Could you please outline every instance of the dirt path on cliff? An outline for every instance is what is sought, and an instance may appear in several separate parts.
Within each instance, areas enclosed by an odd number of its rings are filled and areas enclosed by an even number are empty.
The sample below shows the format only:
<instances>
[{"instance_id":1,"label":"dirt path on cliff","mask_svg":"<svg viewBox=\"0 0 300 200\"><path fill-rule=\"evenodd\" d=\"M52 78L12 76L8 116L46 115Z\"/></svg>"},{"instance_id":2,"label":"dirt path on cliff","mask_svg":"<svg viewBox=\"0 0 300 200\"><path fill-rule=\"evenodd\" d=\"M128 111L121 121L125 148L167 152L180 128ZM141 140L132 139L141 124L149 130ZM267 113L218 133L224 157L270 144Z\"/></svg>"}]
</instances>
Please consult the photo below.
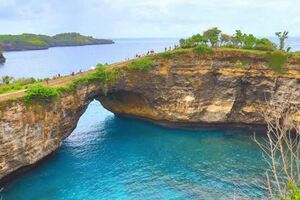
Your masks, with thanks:
<instances>
[{"instance_id":1,"label":"dirt path on cliff","mask_svg":"<svg viewBox=\"0 0 300 200\"><path fill-rule=\"evenodd\" d=\"M73 75L66 76L49 80L47 84L46 81L41 82L41 84L48 86L57 87L69 84L70 83L75 79L87 74L88 73L91 71L87 71L85 72L84 72ZM19 98L25 95L26 89L22 89L24 90L20 90L7 93L3 94L0 94L0 102L2 101L6 101L6 100Z\"/></svg>"},{"instance_id":2,"label":"dirt path on cliff","mask_svg":"<svg viewBox=\"0 0 300 200\"><path fill-rule=\"evenodd\" d=\"M47 84L46 81L41 82L39 83L43 84L47 86L56 87L64 86L71 83L74 79L79 78L88 74L92 72L94 70L90 70L80 73L76 73L78 74L63 76L58 78L52 79L49 80ZM2 101L6 101L10 99L16 99L21 97L25 95L26 89L22 89L24 90L20 90L7 93L3 94L0 94L0 102ZM127 61L123 62L121 62L112 64L107 66L108 67L121 67L127 64L129 62Z\"/></svg>"}]
</instances>

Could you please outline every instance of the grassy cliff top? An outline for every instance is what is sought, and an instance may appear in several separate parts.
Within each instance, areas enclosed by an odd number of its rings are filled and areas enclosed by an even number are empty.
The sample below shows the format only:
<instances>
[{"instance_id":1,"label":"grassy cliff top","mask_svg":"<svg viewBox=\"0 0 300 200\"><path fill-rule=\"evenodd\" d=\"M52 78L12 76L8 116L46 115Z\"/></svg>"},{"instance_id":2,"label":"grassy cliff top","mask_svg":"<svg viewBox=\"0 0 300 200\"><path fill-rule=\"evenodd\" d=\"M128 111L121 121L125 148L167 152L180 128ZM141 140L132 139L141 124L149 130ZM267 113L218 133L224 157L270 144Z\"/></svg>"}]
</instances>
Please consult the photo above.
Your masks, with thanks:
<instances>
[{"instance_id":1,"label":"grassy cliff top","mask_svg":"<svg viewBox=\"0 0 300 200\"><path fill-rule=\"evenodd\" d=\"M16 35L0 35L0 45L4 51L22 50L33 49L39 49L52 47L57 46L75 46L79 45L100 44L110 44L114 42L112 40L102 39L97 39L90 36L84 36L78 33L65 33L59 34L52 36L42 35L30 34L24 33L26 34Z\"/></svg>"}]
</instances>

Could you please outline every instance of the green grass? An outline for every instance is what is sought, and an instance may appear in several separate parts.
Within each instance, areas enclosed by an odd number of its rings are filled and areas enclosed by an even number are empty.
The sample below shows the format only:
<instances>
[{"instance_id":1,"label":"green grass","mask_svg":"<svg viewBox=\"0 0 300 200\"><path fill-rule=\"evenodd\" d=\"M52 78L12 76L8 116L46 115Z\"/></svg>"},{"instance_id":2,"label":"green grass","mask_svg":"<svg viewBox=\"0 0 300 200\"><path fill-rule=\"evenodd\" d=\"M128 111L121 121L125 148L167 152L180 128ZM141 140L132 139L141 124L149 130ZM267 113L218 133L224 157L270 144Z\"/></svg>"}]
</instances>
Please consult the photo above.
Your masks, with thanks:
<instances>
[{"instance_id":1,"label":"green grass","mask_svg":"<svg viewBox=\"0 0 300 200\"><path fill-rule=\"evenodd\" d=\"M49 103L58 98L60 93L59 92L57 89L50 87L44 86L40 84L30 86L28 90L26 90L26 94L24 97L24 102L28 104L33 102L48 103Z\"/></svg>"},{"instance_id":2,"label":"green grass","mask_svg":"<svg viewBox=\"0 0 300 200\"><path fill-rule=\"evenodd\" d=\"M129 68L127 69L134 70L145 71L149 71L153 68L154 64L152 58L146 57L142 57L144 58L141 58L134 60L127 66Z\"/></svg>"},{"instance_id":3,"label":"green grass","mask_svg":"<svg viewBox=\"0 0 300 200\"><path fill-rule=\"evenodd\" d=\"M95 71L92 72L82 77L75 79L72 83L67 86L58 88L58 91L62 92L69 92L74 90L78 87L82 85L85 85L93 83L101 83L102 85L102 90L106 95L107 91L108 85L113 84L118 78L122 72L120 68L108 68L101 64L98 64L95 70Z\"/></svg>"},{"instance_id":4,"label":"green grass","mask_svg":"<svg viewBox=\"0 0 300 200\"><path fill-rule=\"evenodd\" d=\"M153 57L157 58L161 57L165 59L170 59L176 56L182 55L188 52L190 50L188 49L176 49L176 50L161 52L162 53L158 53Z\"/></svg>"},{"instance_id":5,"label":"green grass","mask_svg":"<svg viewBox=\"0 0 300 200\"><path fill-rule=\"evenodd\" d=\"M193 47L193 52L197 54L203 54L201 55L205 54L209 54L213 52L213 49L212 48L207 46L208 45L200 45L196 46L194 49Z\"/></svg>"},{"instance_id":6,"label":"green grass","mask_svg":"<svg viewBox=\"0 0 300 200\"><path fill-rule=\"evenodd\" d=\"M271 52L268 54L269 58L269 66L275 71L279 73L283 73L286 72L285 64L287 63L289 55L286 53L282 51L273 51L275 52Z\"/></svg>"},{"instance_id":7,"label":"green grass","mask_svg":"<svg viewBox=\"0 0 300 200\"><path fill-rule=\"evenodd\" d=\"M24 79L19 79L9 84L5 84L0 86L0 94L8 93L11 92L20 90L28 88L28 86L33 84L37 82L34 78L28 78Z\"/></svg>"}]
</instances>

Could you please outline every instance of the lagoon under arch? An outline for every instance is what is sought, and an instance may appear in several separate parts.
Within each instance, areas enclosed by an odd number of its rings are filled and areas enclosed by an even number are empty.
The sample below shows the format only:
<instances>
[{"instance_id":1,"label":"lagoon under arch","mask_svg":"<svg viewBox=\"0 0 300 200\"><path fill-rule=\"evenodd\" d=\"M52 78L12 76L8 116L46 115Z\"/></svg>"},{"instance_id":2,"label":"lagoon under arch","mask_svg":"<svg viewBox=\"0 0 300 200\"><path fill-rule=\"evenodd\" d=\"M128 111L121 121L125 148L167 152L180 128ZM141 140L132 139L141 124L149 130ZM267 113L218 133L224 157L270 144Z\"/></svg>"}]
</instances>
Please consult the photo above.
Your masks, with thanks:
<instances>
[{"instance_id":1,"label":"lagoon under arch","mask_svg":"<svg viewBox=\"0 0 300 200\"><path fill-rule=\"evenodd\" d=\"M2 192L3 199L21 199L25 197L29 200L38 199L181 199L228 199L234 196L238 198L264 198L267 194L263 187L265 164L261 156L261 152L251 139L252 133L244 130L231 130L223 129L204 131L206 130L188 130L163 128L140 120L116 117L110 112L104 109L98 101L93 101L81 118L76 129L64 142L63 146L42 163L20 175L5 185Z\"/></svg>"}]
</instances>

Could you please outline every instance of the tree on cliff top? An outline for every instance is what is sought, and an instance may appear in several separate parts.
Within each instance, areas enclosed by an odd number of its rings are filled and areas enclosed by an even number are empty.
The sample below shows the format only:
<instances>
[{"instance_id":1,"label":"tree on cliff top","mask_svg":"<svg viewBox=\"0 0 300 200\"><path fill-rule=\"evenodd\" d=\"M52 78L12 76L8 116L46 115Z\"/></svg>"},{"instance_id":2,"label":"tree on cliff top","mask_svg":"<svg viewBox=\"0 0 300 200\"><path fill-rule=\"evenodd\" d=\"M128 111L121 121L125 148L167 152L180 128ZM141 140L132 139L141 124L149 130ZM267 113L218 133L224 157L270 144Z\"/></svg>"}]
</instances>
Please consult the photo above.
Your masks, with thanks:
<instances>
[{"instance_id":1,"label":"tree on cliff top","mask_svg":"<svg viewBox=\"0 0 300 200\"><path fill-rule=\"evenodd\" d=\"M212 47L216 47L219 41L220 35L222 31L220 30L216 27L212 28L208 30L203 33L203 36L207 38L211 44Z\"/></svg>"},{"instance_id":2,"label":"tree on cliff top","mask_svg":"<svg viewBox=\"0 0 300 200\"><path fill-rule=\"evenodd\" d=\"M285 31L283 32L276 32L275 34L279 39L280 41L279 50L284 50L285 45L285 41L288 37L288 33L290 32Z\"/></svg>"},{"instance_id":3,"label":"tree on cliff top","mask_svg":"<svg viewBox=\"0 0 300 200\"><path fill-rule=\"evenodd\" d=\"M232 39L233 38L229 35L225 34L221 34L220 40L221 44L221 45L229 43Z\"/></svg>"},{"instance_id":4,"label":"tree on cliff top","mask_svg":"<svg viewBox=\"0 0 300 200\"><path fill-rule=\"evenodd\" d=\"M2 77L2 81L3 83L8 85L13 79L13 77L7 76L8 75Z\"/></svg>"}]
</instances>

